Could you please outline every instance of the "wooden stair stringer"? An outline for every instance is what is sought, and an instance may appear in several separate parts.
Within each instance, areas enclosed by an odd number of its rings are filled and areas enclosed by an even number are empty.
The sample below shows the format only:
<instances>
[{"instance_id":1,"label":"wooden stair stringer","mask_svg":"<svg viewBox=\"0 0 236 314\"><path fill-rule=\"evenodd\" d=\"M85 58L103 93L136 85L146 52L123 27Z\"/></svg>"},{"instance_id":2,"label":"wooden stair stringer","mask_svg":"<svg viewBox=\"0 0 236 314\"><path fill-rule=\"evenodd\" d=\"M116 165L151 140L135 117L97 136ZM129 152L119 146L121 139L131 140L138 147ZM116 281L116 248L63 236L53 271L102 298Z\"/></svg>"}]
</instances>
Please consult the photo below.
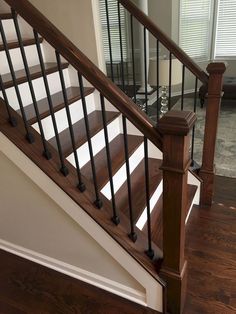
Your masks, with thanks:
<instances>
[{"instance_id":1,"label":"wooden stair stringer","mask_svg":"<svg viewBox=\"0 0 236 314\"><path fill-rule=\"evenodd\" d=\"M65 164L69 171L69 175L65 178L59 170L59 164L60 164L57 152L50 144L47 145L53 156L48 162L42 154L43 148L40 136L32 127L28 127L35 138L35 142L33 144L29 144L25 137L25 131L22 119L13 109L10 109L12 116L16 118L18 123L16 127L12 127L8 121L4 102L0 98L0 131L26 155L31 160L76 203L97 223L143 268L164 288L166 283L159 277L158 272L162 258L162 252L153 242L153 248L156 254L155 258L152 260L147 257L145 253L147 246L147 240L145 234L135 227L138 238L134 244L129 238L127 232L129 229L129 222L126 216L121 213L121 223L117 226L111 221L112 211L110 202L101 194L101 199L103 202L103 207L99 210L93 205L94 199L93 187L89 181L86 178L82 177L87 188L85 192L81 193L77 188L77 177L76 170L69 162L65 160Z\"/></svg>"}]
</instances>

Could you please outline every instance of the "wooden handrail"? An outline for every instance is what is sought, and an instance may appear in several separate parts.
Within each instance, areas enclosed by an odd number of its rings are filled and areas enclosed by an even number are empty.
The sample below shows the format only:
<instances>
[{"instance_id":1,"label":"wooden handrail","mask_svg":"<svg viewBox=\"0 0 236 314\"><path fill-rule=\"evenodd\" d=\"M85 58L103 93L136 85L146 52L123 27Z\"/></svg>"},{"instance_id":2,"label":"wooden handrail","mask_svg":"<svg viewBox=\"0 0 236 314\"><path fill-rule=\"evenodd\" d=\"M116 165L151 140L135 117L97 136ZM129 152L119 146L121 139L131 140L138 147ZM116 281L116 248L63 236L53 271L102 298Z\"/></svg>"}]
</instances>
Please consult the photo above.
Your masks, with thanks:
<instances>
[{"instance_id":1,"label":"wooden handrail","mask_svg":"<svg viewBox=\"0 0 236 314\"><path fill-rule=\"evenodd\" d=\"M148 16L144 13L134 4L129 0L118 0L129 12L132 15L157 39L183 64L203 83L206 84L208 83L208 76L190 57L171 39L154 23L152 21Z\"/></svg>"},{"instance_id":2,"label":"wooden handrail","mask_svg":"<svg viewBox=\"0 0 236 314\"><path fill-rule=\"evenodd\" d=\"M26 22L30 25L50 44L77 70L109 101L129 120L151 141L159 148L162 149L162 137L157 130L155 125L149 117L141 111L136 104L109 79L98 68L60 31L38 10L27 0L3 0L22 17L26 20Z\"/></svg>"}]
</instances>

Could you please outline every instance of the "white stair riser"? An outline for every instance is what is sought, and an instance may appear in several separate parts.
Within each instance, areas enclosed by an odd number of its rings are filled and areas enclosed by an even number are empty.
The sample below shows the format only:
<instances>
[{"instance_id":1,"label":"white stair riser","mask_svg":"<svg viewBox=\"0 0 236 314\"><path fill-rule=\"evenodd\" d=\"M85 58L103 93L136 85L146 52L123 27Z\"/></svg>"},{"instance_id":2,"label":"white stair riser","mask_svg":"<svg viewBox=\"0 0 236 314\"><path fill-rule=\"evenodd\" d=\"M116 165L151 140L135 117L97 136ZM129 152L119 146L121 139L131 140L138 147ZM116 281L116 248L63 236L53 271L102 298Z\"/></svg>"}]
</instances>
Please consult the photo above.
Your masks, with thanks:
<instances>
[{"instance_id":1,"label":"white stair riser","mask_svg":"<svg viewBox=\"0 0 236 314\"><path fill-rule=\"evenodd\" d=\"M4 30L5 35L7 40L11 40L11 41L16 39L17 37L15 29L14 23L12 19L6 19L8 20L3 20L2 22ZM2 39L0 36L0 43L2 43Z\"/></svg>"},{"instance_id":2,"label":"white stair riser","mask_svg":"<svg viewBox=\"0 0 236 314\"><path fill-rule=\"evenodd\" d=\"M162 180L158 186L150 199L150 212L152 213L153 210L157 202L162 194L163 190L163 182ZM147 207L145 207L145 208L142 212L142 213L139 218L135 226L141 230L142 230L147 221Z\"/></svg>"},{"instance_id":3,"label":"white stair riser","mask_svg":"<svg viewBox=\"0 0 236 314\"><path fill-rule=\"evenodd\" d=\"M33 66L39 64L39 60L36 47L35 45L31 45L29 46L25 46L24 48L27 60L28 66ZM24 68L24 64L22 58L20 48L17 48L13 49L9 49L13 66L15 71L20 70ZM1 51L0 54L1 63L0 64L0 73L2 74L9 73L10 71L5 51Z\"/></svg>"},{"instance_id":4,"label":"white stair riser","mask_svg":"<svg viewBox=\"0 0 236 314\"><path fill-rule=\"evenodd\" d=\"M102 128L102 130L98 132L95 136L93 136L91 140L92 140L93 154L94 156L102 150L105 146L104 130ZM88 147L88 143L87 142L77 149L78 158L79 158L80 167L82 167L90 160L90 156ZM107 127L108 131L108 136L109 142L113 140L120 132L119 125L119 121L120 117L119 117L115 119L110 123L109 123ZM68 156L67 160L75 166L74 156L73 152L70 156Z\"/></svg>"},{"instance_id":5,"label":"white stair riser","mask_svg":"<svg viewBox=\"0 0 236 314\"><path fill-rule=\"evenodd\" d=\"M47 75L51 95L53 94L61 91L61 85L59 76L58 72L54 72L54 73ZM42 77L39 78L32 81L33 83L35 95L37 100L39 100L47 97L44 83ZM23 103L24 107L32 103L32 97L29 88L28 82L18 85ZM6 89L7 96L10 104L13 108L13 109L17 110L19 109L19 105L17 99L14 86L10 88ZM67 68L63 71L65 80L66 87L70 87L68 72ZM0 93L2 97L2 93L0 92Z\"/></svg>"},{"instance_id":6,"label":"white stair riser","mask_svg":"<svg viewBox=\"0 0 236 314\"><path fill-rule=\"evenodd\" d=\"M131 174L134 170L144 158L144 146L142 143L130 157L129 160L130 172ZM126 164L124 163L122 167L117 171L115 175L113 175L114 192L116 193L119 189L124 183L125 182L127 177L126 172ZM111 200L111 196L110 183L108 182L103 188L101 191L105 196L108 200Z\"/></svg>"},{"instance_id":7,"label":"white stair riser","mask_svg":"<svg viewBox=\"0 0 236 314\"><path fill-rule=\"evenodd\" d=\"M73 124L83 118L82 102L80 100L75 102L69 106L71 115L72 122ZM68 121L66 111L66 109L64 108L55 113L55 116L57 124L58 131L59 133L68 128ZM43 128L45 132L45 136L46 140L48 140L55 136L55 134L51 116L49 116L41 120ZM95 110L93 94L87 96L86 99L88 114ZM38 123L36 123L32 126L39 132L39 130Z\"/></svg>"},{"instance_id":8,"label":"white stair riser","mask_svg":"<svg viewBox=\"0 0 236 314\"><path fill-rule=\"evenodd\" d=\"M95 89L94 95L96 108L97 110L101 110L101 108L100 93L96 90ZM105 104L105 110L108 111L118 112L118 111L109 101L104 98Z\"/></svg>"},{"instance_id":9,"label":"white stair riser","mask_svg":"<svg viewBox=\"0 0 236 314\"><path fill-rule=\"evenodd\" d=\"M7 41L15 41L17 40L17 36L15 28L13 19L6 19L8 20L3 20L2 22L4 30L4 31ZM20 17L18 15L18 22L22 38L34 38L33 31L31 27ZM2 39L0 36L0 41L2 44Z\"/></svg>"}]
</instances>

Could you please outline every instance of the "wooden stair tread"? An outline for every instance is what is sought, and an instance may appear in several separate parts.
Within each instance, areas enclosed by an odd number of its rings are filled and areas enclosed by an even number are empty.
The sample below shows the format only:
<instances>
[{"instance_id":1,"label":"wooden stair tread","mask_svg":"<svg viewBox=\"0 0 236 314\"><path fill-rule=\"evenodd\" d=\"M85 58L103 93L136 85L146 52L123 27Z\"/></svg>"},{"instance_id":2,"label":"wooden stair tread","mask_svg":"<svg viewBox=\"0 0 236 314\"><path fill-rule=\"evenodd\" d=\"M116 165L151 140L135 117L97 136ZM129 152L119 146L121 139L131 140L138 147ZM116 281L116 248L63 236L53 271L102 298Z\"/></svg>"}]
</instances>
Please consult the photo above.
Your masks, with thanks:
<instances>
[{"instance_id":1,"label":"wooden stair tread","mask_svg":"<svg viewBox=\"0 0 236 314\"><path fill-rule=\"evenodd\" d=\"M77 122L73 125L74 135L77 149L79 147L86 142L87 142L87 138L84 119L82 118ZM96 133L102 129L103 129L103 124L101 111L97 110L96 110L91 113L88 116L91 137L95 135ZM68 128L64 130L59 134L61 143L62 151L64 155L65 156L69 156L73 151L70 134L69 128ZM110 111L106 113L107 121L107 123L109 123L114 119L120 115L120 113L118 112L114 112ZM49 140L49 142L53 147L57 149L57 145L55 136Z\"/></svg>"},{"instance_id":2,"label":"wooden stair tread","mask_svg":"<svg viewBox=\"0 0 236 314\"><path fill-rule=\"evenodd\" d=\"M62 91L59 92L52 95L51 96L52 104L54 109L54 113L64 108L64 100ZM70 87L66 89L68 99L68 103L71 104L76 101L80 99L81 99L80 88L78 87ZM37 102L38 108L40 115L41 120L49 115L50 115L49 107L47 98L45 98L38 101ZM37 122L37 120L33 104L31 104L25 107L24 106L26 117L30 124L33 124ZM84 91L85 96L89 95L89 94L93 93L94 89L94 88L90 87L86 87L85 86ZM20 110L17 110L18 114L21 114Z\"/></svg>"},{"instance_id":3,"label":"wooden stair tread","mask_svg":"<svg viewBox=\"0 0 236 314\"><path fill-rule=\"evenodd\" d=\"M112 170L113 176L118 169L122 166L125 161L124 144L124 138L123 134L120 134L114 138L109 144L111 159L112 166ZM107 164L107 159L106 148L103 148L94 158L96 168L96 172L99 190L109 181L108 167ZM127 135L128 143L129 157L133 153L138 146L142 143L144 137L132 135ZM93 179L90 160L81 170L82 174L89 180L90 180L92 183Z\"/></svg>"},{"instance_id":4,"label":"wooden stair tread","mask_svg":"<svg viewBox=\"0 0 236 314\"><path fill-rule=\"evenodd\" d=\"M12 19L12 15L10 11L9 13L0 13L0 19L3 20Z\"/></svg>"},{"instance_id":5,"label":"wooden stair tread","mask_svg":"<svg viewBox=\"0 0 236 314\"><path fill-rule=\"evenodd\" d=\"M41 77L42 75L41 69L40 65L34 65L36 66L29 67L29 70L31 75L31 79L35 79ZM17 80L17 85L27 82L27 78L26 76L25 69L20 69L22 70L15 71L15 75ZM11 73L7 73L2 75L2 78L4 85L5 88L9 88L13 86L14 86L11 75ZM58 71L57 63L51 62L49 63L45 63L45 70L47 75ZM68 67L68 63L62 63L62 68L64 69Z\"/></svg>"},{"instance_id":6,"label":"wooden stair tread","mask_svg":"<svg viewBox=\"0 0 236 314\"><path fill-rule=\"evenodd\" d=\"M162 244L163 234L162 236L163 228L163 195L161 195L153 210L151 214L151 228L152 240L158 247L162 249ZM187 208L186 217L194 197L197 190L197 186L189 184L188 185L188 189L187 194L188 192L187 199ZM143 228L143 232L147 234L147 223Z\"/></svg>"},{"instance_id":7,"label":"wooden stair tread","mask_svg":"<svg viewBox=\"0 0 236 314\"><path fill-rule=\"evenodd\" d=\"M12 41L8 41L8 49L12 49L19 48L20 46L18 40L10 40ZM26 39L22 39L23 45L26 46L34 45L35 43L35 39L33 38L30 38ZM1 42L0 45L0 51L4 51L4 46ZM43 42L43 38L41 36L39 39L40 44L41 43Z\"/></svg>"},{"instance_id":8,"label":"wooden stair tread","mask_svg":"<svg viewBox=\"0 0 236 314\"><path fill-rule=\"evenodd\" d=\"M145 177L145 173L144 160L142 160L139 165L135 168L130 177L131 181L131 188L132 202L134 222L136 223L142 212L146 206L146 192ZM161 181L162 177L162 173L160 169L159 169L162 163L162 160L151 158L149 158L149 181L150 199L153 194ZM129 216L128 193L127 190L127 182L125 182L116 193L116 201L117 209L123 212L128 218Z\"/></svg>"}]
</instances>

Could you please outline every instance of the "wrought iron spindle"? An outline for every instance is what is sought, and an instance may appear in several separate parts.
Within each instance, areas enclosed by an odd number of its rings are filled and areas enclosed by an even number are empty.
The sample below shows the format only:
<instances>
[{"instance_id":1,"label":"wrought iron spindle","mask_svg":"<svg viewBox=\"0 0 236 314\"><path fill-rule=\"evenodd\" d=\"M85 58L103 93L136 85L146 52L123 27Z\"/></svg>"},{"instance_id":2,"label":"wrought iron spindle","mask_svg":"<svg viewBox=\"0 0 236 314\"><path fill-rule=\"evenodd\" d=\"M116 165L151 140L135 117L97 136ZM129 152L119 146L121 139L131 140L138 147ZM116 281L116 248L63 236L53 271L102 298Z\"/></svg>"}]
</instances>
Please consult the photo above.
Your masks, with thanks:
<instances>
[{"instance_id":1,"label":"wrought iron spindle","mask_svg":"<svg viewBox=\"0 0 236 314\"><path fill-rule=\"evenodd\" d=\"M128 148L127 129L127 124L126 119L123 115L122 117L123 129L124 140L125 156L126 171L127 179L128 199L129 208L130 226L130 232L129 237L134 243L137 239L137 235L134 230L134 220L133 215L132 196L131 185L130 172L129 157Z\"/></svg>"},{"instance_id":2,"label":"wrought iron spindle","mask_svg":"<svg viewBox=\"0 0 236 314\"><path fill-rule=\"evenodd\" d=\"M147 255L152 259L154 256L154 250L152 249L152 245L151 226L151 219L150 202L150 198L149 173L149 169L148 150L148 141L146 137L144 137L144 153L145 171L145 181L146 195L147 213L147 222L148 240L148 249L146 252Z\"/></svg>"},{"instance_id":3,"label":"wrought iron spindle","mask_svg":"<svg viewBox=\"0 0 236 314\"><path fill-rule=\"evenodd\" d=\"M184 94L185 78L185 66L183 63L182 70L182 84L181 99L181 110L183 110L184 104Z\"/></svg>"},{"instance_id":4,"label":"wrought iron spindle","mask_svg":"<svg viewBox=\"0 0 236 314\"><path fill-rule=\"evenodd\" d=\"M105 106L104 96L100 94L100 98L102 113L103 123L105 142L107 158L108 171L110 184L111 194L112 203L113 211L113 215L112 220L117 226L120 222L120 219L117 212L115 197L114 186L113 182L112 165L110 151L108 134L107 125Z\"/></svg>"},{"instance_id":5,"label":"wrought iron spindle","mask_svg":"<svg viewBox=\"0 0 236 314\"><path fill-rule=\"evenodd\" d=\"M123 49L122 39L121 26L121 19L120 8L120 4L118 0L117 4L118 8L118 17L119 31L120 47L121 64L121 73L122 85L122 89L125 93L125 85L124 70L124 66Z\"/></svg>"},{"instance_id":6,"label":"wrought iron spindle","mask_svg":"<svg viewBox=\"0 0 236 314\"><path fill-rule=\"evenodd\" d=\"M160 54L159 49L159 40L157 40L156 47L156 58L157 70L156 68L157 72L157 87L156 85L157 91L157 123L160 118L160 114L159 101L159 80L160 82L159 77L159 58L160 60L159 52Z\"/></svg>"},{"instance_id":7,"label":"wrought iron spindle","mask_svg":"<svg viewBox=\"0 0 236 314\"><path fill-rule=\"evenodd\" d=\"M65 82L62 68L60 54L56 51L55 51L58 69L59 71L60 80L62 89L63 97L66 111L71 140L73 151L75 162L78 179L78 187L81 192L84 192L86 188L84 183L83 182L81 174L78 156L75 143L75 139L72 121L70 112L68 99L67 95Z\"/></svg>"},{"instance_id":8,"label":"wrought iron spindle","mask_svg":"<svg viewBox=\"0 0 236 314\"><path fill-rule=\"evenodd\" d=\"M192 138L191 149L191 153L192 165L194 164L194 160L193 158L194 152L195 136L195 124L192 130ZM195 114L196 113L197 99L197 95L198 83L198 79L196 76L195 85L194 101L194 106L193 110Z\"/></svg>"},{"instance_id":9,"label":"wrought iron spindle","mask_svg":"<svg viewBox=\"0 0 236 314\"><path fill-rule=\"evenodd\" d=\"M135 62L134 45L134 38L133 21L133 17L134 16L130 15L130 19L131 35L131 41L132 57L132 66L133 82L133 93L134 95L133 97L135 104L137 100L136 89L136 79L135 66Z\"/></svg>"},{"instance_id":10,"label":"wrought iron spindle","mask_svg":"<svg viewBox=\"0 0 236 314\"><path fill-rule=\"evenodd\" d=\"M43 154L48 160L52 157L50 152L48 149L43 128L42 125L37 102L31 77L31 75L29 69L28 63L24 48L20 29L15 10L12 9L12 14L15 28L20 49L23 62L27 79L31 95L36 116L39 127L42 142L44 151L43 150Z\"/></svg>"},{"instance_id":11,"label":"wrought iron spindle","mask_svg":"<svg viewBox=\"0 0 236 314\"><path fill-rule=\"evenodd\" d=\"M100 209L102 206L103 205L101 200L100 197L98 188L96 171L95 166L93 151L92 143L91 138L90 129L87 111L87 107L84 93L84 89L83 80L81 75L78 71L78 76L80 88L80 92L81 96L83 110L85 125L87 137L89 152L90 156L90 160L93 178L94 188L95 192L95 196L96 198L94 202L95 206Z\"/></svg>"},{"instance_id":12,"label":"wrought iron spindle","mask_svg":"<svg viewBox=\"0 0 236 314\"><path fill-rule=\"evenodd\" d=\"M34 142L34 137L32 133L30 133L29 128L29 126L26 117L25 112L18 85L11 57L8 47L8 46L5 33L2 22L0 19L0 31L4 48L6 55L10 71L12 77L13 83L17 97L21 113L24 125L26 132L26 138L30 144Z\"/></svg>"},{"instance_id":13,"label":"wrought iron spindle","mask_svg":"<svg viewBox=\"0 0 236 314\"><path fill-rule=\"evenodd\" d=\"M108 40L109 48L110 62L111 74L111 78L114 83L114 78L113 63L112 46L111 37L110 26L109 13L108 0L105 0L106 15L107 23Z\"/></svg>"},{"instance_id":14,"label":"wrought iron spindle","mask_svg":"<svg viewBox=\"0 0 236 314\"><path fill-rule=\"evenodd\" d=\"M171 104L172 88L172 84L171 86L172 82L172 54L170 51L169 58L169 97L168 106L168 110L172 109L171 108Z\"/></svg>"},{"instance_id":15,"label":"wrought iron spindle","mask_svg":"<svg viewBox=\"0 0 236 314\"><path fill-rule=\"evenodd\" d=\"M62 149L59 136L57 124L53 107L53 105L50 90L46 72L42 53L38 34L35 29L34 32L34 36L40 64L43 79L47 97L48 102L49 106L49 109L52 120L58 150L61 166L60 170L63 175L67 176L69 172L67 167L65 165Z\"/></svg>"},{"instance_id":16,"label":"wrought iron spindle","mask_svg":"<svg viewBox=\"0 0 236 314\"><path fill-rule=\"evenodd\" d=\"M146 35L147 31L145 27L144 28L144 72L145 88L145 111L148 116L148 100L147 83L148 85L147 78L147 48L147 33ZM149 56L148 57L149 59Z\"/></svg>"},{"instance_id":17,"label":"wrought iron spindle","mask_svg":"<svg viewBox=\"0 0 236 314\"><path fill-rule=\"evenodd\" d=\"M10 107L7 95L5 89L3 81L1 75L0 76L0 90L2 91L3 97L7 112L8 116L8 120L10 124L14 127L17 125L17 120L12 116Z\"/></svg>"},{"instance_id":18,"label":"wrought iron spindle","mask_svg":"<svg viewBox=\"0 0 236 314\"><path fill-rule=\"evenodd\" d=\"M130 170L129 163L128 143L127 134L127 124L126 119L123 115L122 118L123 127L124 141L125 152L126 168L127 180L128 196L129 206L130 226L131 230L129 236L132 241L135 242L137 238L137 236L134 230L134 225L133 212L131 190ZM122 86L122 90L125 91L124 69L123 55L122 36L121 31L121 27L120 4L118 0L117 6L118 4L118 12L119 32L120 44L121 64L121 70Z\"/></svg>"},{"instance_id":19,"label":"wrought iron spindle","mask_svg":"<svg viewBox=\"0 0 236 314\"><path fill-rule=\"evenodd\" d=\"M148 240L148 249L145 253L152 259L154 256L154 252L152 248L151 231L151 223L150 202L150 197L149 176L149 170L148 149L148 141L146 137L144 137L144 155L145 175L145 182L146 196L147 216L147 220ZM145 92L145 102L146 106L145 107L146 113L148 116L148 101L147 84L148 86L147 77L147 60L146 41L147 31L145 27L144 28L144 62Z\"/></svg>"}]
</instances>

